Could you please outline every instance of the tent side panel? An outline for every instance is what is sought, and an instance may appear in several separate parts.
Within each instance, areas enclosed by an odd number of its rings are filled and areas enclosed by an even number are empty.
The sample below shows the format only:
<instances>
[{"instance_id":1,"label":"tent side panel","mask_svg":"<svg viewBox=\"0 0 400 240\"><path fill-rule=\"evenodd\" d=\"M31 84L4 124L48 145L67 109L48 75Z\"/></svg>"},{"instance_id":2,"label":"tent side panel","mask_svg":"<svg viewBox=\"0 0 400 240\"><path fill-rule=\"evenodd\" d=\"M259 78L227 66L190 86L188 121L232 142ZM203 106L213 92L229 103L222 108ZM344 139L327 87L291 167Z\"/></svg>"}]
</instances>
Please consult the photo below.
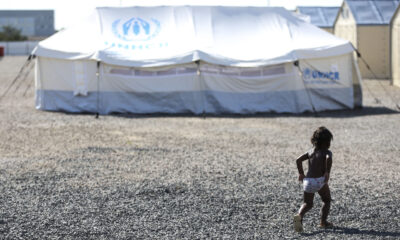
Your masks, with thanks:
<instances>
[{"instance_id":1,"label":"tent side panel","mask_svg":"<svg viewBox=\"0 0 400 240\"><path fill-rule=\"evenodd\" d=\"M400 14L398 10L397 14L394 19L392 25L392 43L391 54L392 60L391 64L392 68L391 67L392 75L392 81L393 85L398 86L400 87Z\"/></svg>"},{"instance_id":2,"label":"tent side panel","mask_svg":"<svg viewBox=\"0 0 400 240\"><path fill-rule=\"evenodd\" d=\"M101 88L100 112L104 114L115 112L125 112L145 114L150 113L191 113L200 114L205 110L202 101L202 87L199 82L198 66L192 62L187 64L177 65L163 67L141 68L126 67L106 64L101 64L100 74L101 78L100 82Z\"/></svg>"},{"instance_id":3,"label":"tent side panel","mask_svg":"<svg viewBox=\"0 0 400 240\"><path fill-rule=\"evenodd\" d=\"M248 114L260 112L283 112L298 113L312 110L314 105L317 111L352 108L354 104L353 95L352 65L349 59L351 54L335 57L307 60L302 67L304 71L301 75L298 68L292 63L249 68L229 67L204 63L179 65L155 68L138 68L101 64L99 71L99 79L96 78L96 62L72 61L38 58L38 65L37 108L44 110L75 112L98 112L102 114L107 114L115 112L144 113L192 113L199 114L204 113L221 114L225 113Z\"/></svg>"},{"instance_id":4,"label":"tent side panel","mask_svg":"<svg viewBox=\"0 0 400 240\"><path fill-rule=\"evenodd\" d=\"M365 60L369 65L379 80L380 79L386 79L390 78L390 27L387 25L377 25L375 26L358 26L357 34L358 36L358 49ZM363 62L359 61L360 70L363 78L373 79L374 75L366 66Z\"/></svg>"},{"instance_id":5,"label":"tent side panel","mask_svg":"<svg viewBox=\"0 0 400 240\"><path fill-rule=\"evenodd\" d=\"M103 65L101 82L102 88L101 105L102 113L120 112L149 113L183 113L188 112L198 114L204 113L221 114L225 113L248 114L260 112L292 112L296 113L312 110L305 93L303 84L298 79L292 63L250 68L243 68L231 67L209 64L201 62L200 65L191 64L160 68L127 68L108 65Z\"/></svg>"},{"instance_id":6,"label":"tent side panel","mask_svg":"<svg viewBox=\"0 0 400 240\"><path fill-rule=\"evenodd\" d=\"M97 69L95 61L81 60L70 61L43 57L38 57L36 61L36 108L41 110L77 112L96 112L96 100L97 82L96 75Z\"/></svg>"},{"instance_id":7,"label":"tent side panel","mask_svg":"<svg viewBox=\"0 0 400 240\"><path fill-rule=\"evenodd\" d=\"M293 63L286 63L277 65L254 68L237 68L217 66L208 64L202 64L201 69L201 80L204 87L204 100L206 112L213 113L231 113L248 114L260 112L284 112L297 113L307 111L311 111L312 107L307 98L303 83L299 77L298 70L294 67Z\"/></svg>"},{"instance_id":8,"label":"tent side panel","mask_svg":"<svg viewBox=\"0 0 400 240\"><path fill-rule=\"evenodd\" d=\"M313 105L317 111L343 109L353 109L355 104L353 85L353 56L350 52L349 54L344 55L333 58L324 58L300 61L301 68L303 72L302 76L303 76L305 84L310 96Z\"/></svg>"}]
</instances>

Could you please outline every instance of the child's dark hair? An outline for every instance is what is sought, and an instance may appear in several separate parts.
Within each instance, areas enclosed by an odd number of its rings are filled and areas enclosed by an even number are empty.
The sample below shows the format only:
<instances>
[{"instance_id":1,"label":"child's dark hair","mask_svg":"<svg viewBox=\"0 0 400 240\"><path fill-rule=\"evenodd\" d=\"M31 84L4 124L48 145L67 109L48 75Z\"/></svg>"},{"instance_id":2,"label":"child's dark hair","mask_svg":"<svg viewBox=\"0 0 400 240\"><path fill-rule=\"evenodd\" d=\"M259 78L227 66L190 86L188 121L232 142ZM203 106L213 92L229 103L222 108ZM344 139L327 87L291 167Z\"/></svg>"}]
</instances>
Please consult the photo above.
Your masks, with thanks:
<instances>
[{"instance_id":1,"label":"child's dark hair","mask_svg":"<svg viewBox=\"0 0 400 240\"><path fill-rule=\"evenodd\" d=\"M326 127L322 126L321 126L314 132L311 138L311 142L315 148L321 148L324 144L329 147L331 140L333 140L333 136L332 134Z\"/></svg>"}]
</instances>

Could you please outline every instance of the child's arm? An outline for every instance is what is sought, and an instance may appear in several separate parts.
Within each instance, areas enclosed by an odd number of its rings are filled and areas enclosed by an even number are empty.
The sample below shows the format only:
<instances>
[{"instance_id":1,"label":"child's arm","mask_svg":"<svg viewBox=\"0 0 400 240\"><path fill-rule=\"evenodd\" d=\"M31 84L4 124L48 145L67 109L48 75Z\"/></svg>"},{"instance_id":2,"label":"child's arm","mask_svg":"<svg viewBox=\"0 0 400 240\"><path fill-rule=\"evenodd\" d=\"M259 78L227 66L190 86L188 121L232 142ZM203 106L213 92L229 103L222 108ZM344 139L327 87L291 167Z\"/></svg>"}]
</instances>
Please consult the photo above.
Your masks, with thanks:
<instances>
[{"instance_id":1,"label":"child's arm","mask_svg":"<svg viewBox=\"0 0 400 240\"><path fill-rule=\"evenodd\" d=\"M330 177L330 173L332 164L332 154L330 151L326 156L326 171L324 177L325 175L325 182L327 183Z\"/></svg>"},{"instance_id":2,"label":"child's arm","mask_svg":"<svg viewBox=\"0 0 400 240\"><path fill-rule=\"evenodd\" d=\"M305 177L303 168L302 163L304 161L308 159L309 158L308 153L306 153L302 155L296 159L297 168L299 173L299 177L298 180L302 182Z\"/></svg>"}]
</instances>

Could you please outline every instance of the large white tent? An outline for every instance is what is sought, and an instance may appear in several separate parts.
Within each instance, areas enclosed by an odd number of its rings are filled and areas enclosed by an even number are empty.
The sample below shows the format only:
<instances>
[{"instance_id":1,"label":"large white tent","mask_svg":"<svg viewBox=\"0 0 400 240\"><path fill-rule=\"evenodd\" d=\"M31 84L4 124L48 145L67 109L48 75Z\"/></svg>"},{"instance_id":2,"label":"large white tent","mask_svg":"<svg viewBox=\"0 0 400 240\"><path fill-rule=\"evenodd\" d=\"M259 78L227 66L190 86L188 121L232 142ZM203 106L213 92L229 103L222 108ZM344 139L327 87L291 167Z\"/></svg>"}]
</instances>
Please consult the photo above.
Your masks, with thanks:
<instances>
[{"instance_id":1,"label":"large white tent","mask_svg":"<svg viewBox=\"0 0 400 240\"><path fill-rule=\"evenodd\" d=\"M150 7L97 8L91 17L77 26L64 30L41 42L34 51L36 57L36 107L43 110L77 112L97 112L101 114L116 112L145 113L226 113L289 112L293 113L340 109L350 109L361 105L361 81L358 69L352 53L353 49L350 43L297 18L284 8L200 6L161 6Z\"/></svg>"}]
</instances>

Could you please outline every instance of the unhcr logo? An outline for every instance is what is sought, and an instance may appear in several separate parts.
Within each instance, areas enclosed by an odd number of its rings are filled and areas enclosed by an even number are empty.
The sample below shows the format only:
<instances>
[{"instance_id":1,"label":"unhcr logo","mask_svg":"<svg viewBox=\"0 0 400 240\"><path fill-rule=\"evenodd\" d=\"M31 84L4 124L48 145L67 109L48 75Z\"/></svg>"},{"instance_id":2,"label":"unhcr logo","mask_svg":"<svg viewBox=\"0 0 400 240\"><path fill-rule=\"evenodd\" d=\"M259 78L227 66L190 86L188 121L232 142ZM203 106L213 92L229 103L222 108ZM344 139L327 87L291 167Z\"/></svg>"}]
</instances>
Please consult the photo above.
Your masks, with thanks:
<instances>
[{"instance_id":1,"label":"unhcr logo","mask_svg":"<svg viewBox=\"0 0 400 240\"><path fill-rule=\"evenodd\" d=\"M317 70L312 70L309 68L305 68L303 71L303 75L304 79L310 81L327 79L326 80L338 81L340 80L339 76L339 72L337 71L322 72Z\"/></svg>"},{"instance_id":2,"label":"unhcr logo","mask_svg":"<svg viewBox=\"0 0 400 240\"><path fill-rule=\"evenodd\" d=\"M112 30L115 36L125 41L147 41L152 39L158 35L161 29L161 26L159 21L155 19L151 18L150 20L146 20L141 18L134 17L127 20L120 19L116 20L112 23Z\"/></svg>"}]
</instances>

